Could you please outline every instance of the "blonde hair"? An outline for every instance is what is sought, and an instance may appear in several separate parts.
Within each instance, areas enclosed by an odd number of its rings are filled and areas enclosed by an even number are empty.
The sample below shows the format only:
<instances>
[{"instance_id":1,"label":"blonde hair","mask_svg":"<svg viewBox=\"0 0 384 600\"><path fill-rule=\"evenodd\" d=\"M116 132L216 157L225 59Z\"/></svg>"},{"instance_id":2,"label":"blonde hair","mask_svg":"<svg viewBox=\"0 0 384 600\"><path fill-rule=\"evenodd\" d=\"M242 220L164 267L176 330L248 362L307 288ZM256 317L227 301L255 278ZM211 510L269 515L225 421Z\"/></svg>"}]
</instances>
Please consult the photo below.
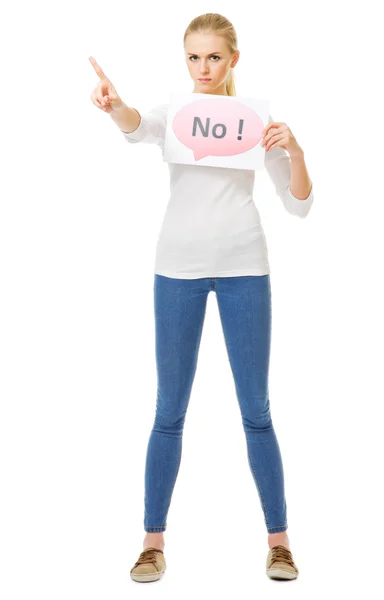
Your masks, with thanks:
<instances>
[{"instance_id":1,"label":"blonde hair","mask_svg":"<svg viewBox=\"0 0 384 600\"><path fill-rule=\"evenodd\" d=\"M223 36L227 43L230 52L233 53L237 51L237 36L234 28L232 24L228 19L221 15L216 13L206 13L195 18L191 21L186 30L184 36L184 45L188 34L194 33L212 33ZM226 93L231 96L235 96L236 92L233 72L232 68L226 80Z\"/></svg>"}]
</instances>

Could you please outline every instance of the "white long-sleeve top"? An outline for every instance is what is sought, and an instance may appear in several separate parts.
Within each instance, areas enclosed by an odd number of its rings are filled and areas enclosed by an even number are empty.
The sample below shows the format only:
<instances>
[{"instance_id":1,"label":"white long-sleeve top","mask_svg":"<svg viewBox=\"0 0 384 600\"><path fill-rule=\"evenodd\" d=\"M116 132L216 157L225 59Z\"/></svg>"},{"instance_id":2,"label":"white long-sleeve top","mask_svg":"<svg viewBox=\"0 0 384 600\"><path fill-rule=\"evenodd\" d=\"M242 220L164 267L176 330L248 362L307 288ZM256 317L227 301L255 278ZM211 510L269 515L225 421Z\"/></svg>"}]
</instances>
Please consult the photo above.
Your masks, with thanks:
<instances>
[{"instance_id":1,"label":"white long-sleeve top","mask_svg":"<svg viewBox=\"0 0 384 600\"><path fill-rule=\"evenodd\" d=\"M174 278L192 278L262 275L270 273L266 240L259 213L253 198L255 171L216 167L168 163L170 176L170 196L157 242L154 273ZM314 200L313 189L305 200L297 199L290 191L290 155L279 146L265 152L265 167L286 210L293 215L306 217ZM168 110L169 104L162 104L141 115L141 121L137 129L130 133L121 132L129 143L156 143L164 152L164 145ZM273 120L269 114L269 123Z\"/></svg>"}]
</instances>

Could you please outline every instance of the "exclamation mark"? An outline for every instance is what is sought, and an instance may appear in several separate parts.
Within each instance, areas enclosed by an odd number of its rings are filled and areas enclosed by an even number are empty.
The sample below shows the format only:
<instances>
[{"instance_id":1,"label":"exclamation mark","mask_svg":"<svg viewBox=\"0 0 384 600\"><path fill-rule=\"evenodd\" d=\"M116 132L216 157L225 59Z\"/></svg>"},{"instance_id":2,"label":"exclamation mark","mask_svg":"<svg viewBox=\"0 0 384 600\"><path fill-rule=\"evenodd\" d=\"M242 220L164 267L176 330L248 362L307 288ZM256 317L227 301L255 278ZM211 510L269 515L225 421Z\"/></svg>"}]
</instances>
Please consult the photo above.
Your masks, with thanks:
<instances>
[{"instance_id":1,"label":"exclamation mark","mask_svg":"<svg viewBox=\"0 0 384 600\"><path fill-rule=\"evenodd\" d=\"M241 119L239 125L239 134L237 139L240 140L242 139L241 133L242 134L244 120Z\"/></svg>"}]
</instances>

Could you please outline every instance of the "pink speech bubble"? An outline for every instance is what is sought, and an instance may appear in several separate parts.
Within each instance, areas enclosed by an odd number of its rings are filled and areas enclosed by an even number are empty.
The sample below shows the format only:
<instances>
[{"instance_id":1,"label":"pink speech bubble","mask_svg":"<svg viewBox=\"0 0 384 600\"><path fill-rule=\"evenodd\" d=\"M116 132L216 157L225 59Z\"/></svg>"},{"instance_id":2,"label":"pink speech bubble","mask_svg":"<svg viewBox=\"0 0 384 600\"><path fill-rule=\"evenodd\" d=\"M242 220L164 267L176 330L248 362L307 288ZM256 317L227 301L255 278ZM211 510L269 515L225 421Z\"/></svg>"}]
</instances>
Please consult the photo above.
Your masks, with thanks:
<instances>
[{"instance_id":1,"label":"pink speech bubble","mask_svg":"<svg viewBox=\"0 0 384 600\"><path fill-rule=\"evenodd\" d=\"M196 161L207 156L231 156L243 153L254 147L260 142L264 128L263 122L257 113L251 108L236 101L228 101L220 99L210 100L203 99L185 105L178 111L173 119L172 128L176 136L181 143L193 151Z\"/></svg>"}]
</instances>

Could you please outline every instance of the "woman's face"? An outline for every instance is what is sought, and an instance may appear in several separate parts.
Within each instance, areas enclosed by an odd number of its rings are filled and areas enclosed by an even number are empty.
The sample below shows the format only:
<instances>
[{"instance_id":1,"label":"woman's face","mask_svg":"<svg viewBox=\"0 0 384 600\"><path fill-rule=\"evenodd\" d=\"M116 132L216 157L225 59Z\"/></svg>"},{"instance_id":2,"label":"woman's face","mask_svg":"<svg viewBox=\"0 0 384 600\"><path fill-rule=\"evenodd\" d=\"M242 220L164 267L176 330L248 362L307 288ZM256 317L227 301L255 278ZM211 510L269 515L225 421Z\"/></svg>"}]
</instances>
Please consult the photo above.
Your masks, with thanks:
<instances>
[{"instance_id":1,"label":"woman's face","mask_svg":"<svg viewBox=\"0 0 384 600\"><path fill-rule=\"evenodd\" d=\"M194 82L194 93L208 93L212 94L225 95L225 83L231 68L233 68L239 59L240 52L236 51L234 55L231 55L224 38L220 35L208 33L195 33L187 35L184 46L186 60L189 72ZM208 82L200 81L200 79L208 79Z\"/></svg>"}]
</instances>

